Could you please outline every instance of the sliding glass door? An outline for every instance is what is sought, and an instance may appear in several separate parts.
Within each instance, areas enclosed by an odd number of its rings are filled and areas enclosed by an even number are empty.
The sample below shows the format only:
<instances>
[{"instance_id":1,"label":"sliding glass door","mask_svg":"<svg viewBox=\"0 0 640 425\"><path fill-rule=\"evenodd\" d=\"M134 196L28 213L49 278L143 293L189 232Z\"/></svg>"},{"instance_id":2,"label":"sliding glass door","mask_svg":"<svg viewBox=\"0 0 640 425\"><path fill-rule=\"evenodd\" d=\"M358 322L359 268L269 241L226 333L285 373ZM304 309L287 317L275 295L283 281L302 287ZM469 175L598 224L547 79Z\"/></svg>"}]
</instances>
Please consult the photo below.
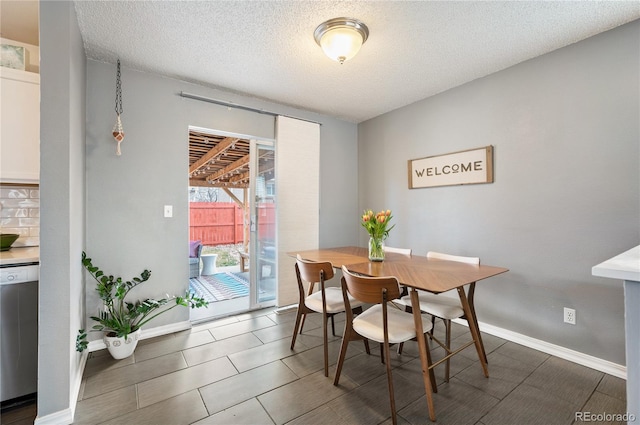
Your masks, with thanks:
<instances>
[{"instance_id":1,"label":"sliding glass door","mask_svg":"<svg viewBox=\"0 0 640 425\"><path fill-rule=\"evenodd\" d=\"M277 290L276 267L277 263L276 226L276 208L275 149L273 142L267 141L251 140L250 191L250 256L251 260L250 275L251 288L250 293L250 308L252 309L274 304Z\"/></svg>"}]
</instances>

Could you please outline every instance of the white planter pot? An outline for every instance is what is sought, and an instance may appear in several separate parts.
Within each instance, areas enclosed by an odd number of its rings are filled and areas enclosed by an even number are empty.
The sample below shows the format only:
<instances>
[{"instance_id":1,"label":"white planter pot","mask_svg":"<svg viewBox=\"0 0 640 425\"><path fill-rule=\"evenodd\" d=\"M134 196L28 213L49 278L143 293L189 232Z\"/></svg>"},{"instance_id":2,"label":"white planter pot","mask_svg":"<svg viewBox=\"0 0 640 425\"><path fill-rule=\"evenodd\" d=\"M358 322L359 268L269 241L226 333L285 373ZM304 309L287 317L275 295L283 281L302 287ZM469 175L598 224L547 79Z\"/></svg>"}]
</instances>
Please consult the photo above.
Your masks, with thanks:
<instances>
[{"instance_id":1,"label":"white planter pot","mask_svg":"<svg viewBox=\"0 0 640 425\"><path fill-rule=\"evenodd\" d=\"M134 351L137 345L141 331L139 328L136 332L129 334L127 338L121 337L115 337L105 335L103 339L108 350L114 359L123 359L130 356Z\"/></svg>"}]
</instances>

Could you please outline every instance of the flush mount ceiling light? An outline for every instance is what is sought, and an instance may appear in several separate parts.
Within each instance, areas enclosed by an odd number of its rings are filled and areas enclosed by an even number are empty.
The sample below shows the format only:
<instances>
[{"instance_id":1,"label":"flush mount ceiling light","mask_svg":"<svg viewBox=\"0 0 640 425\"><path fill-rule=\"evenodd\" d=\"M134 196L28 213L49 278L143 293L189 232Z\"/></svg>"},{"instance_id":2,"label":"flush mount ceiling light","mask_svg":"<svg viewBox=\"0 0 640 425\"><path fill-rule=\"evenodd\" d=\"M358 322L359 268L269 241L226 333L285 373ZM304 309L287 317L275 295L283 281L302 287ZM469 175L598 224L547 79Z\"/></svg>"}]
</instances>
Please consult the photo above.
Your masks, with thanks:
<instances>
[{"instance_id":1,"label":"flush mount ceiling light","mask_svg":"<svg viewBox=\"0 0 640 425\"><path fill-rule=\"evenodd\" d=\"M317 27L314 33L314 37L316 41L321 47L326 55L330 58L341 63L354 57L367 39L369 34L368 27L362 22L356 19L342 17L328 20Z\"/></svg>"}]
</instances>

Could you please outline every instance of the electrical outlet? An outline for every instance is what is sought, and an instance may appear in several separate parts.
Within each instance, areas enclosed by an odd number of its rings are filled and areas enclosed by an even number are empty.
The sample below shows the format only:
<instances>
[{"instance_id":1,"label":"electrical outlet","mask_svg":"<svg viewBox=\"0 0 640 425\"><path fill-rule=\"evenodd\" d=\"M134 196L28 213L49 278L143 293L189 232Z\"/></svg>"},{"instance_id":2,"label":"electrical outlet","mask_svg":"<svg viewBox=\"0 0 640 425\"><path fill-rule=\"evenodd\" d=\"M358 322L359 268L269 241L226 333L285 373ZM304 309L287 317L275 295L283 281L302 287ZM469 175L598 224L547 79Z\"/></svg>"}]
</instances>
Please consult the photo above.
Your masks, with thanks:
<instances>
[{"instance_id":1,"label":"electrical outlet","mask_svg":"<svg viewBox=\"0 0 640 425\"><path fill-rule=\"evenodd\" d=\"M164 208L164 217L166 218L170 218L173 216L173 212L172 205L165 205Z\"/></svg>"},{"instance_id":2,"label":"electrical outlet","mask_svg":"<svg viewBox=\"0 0 640 425\"><path fill-rule=\"evenodd\" d=\"M576 324L576 313L575 309L567 308L565 306L564 311L564 322L567 323L574 325Z\"/></svg>"}]
</instances>

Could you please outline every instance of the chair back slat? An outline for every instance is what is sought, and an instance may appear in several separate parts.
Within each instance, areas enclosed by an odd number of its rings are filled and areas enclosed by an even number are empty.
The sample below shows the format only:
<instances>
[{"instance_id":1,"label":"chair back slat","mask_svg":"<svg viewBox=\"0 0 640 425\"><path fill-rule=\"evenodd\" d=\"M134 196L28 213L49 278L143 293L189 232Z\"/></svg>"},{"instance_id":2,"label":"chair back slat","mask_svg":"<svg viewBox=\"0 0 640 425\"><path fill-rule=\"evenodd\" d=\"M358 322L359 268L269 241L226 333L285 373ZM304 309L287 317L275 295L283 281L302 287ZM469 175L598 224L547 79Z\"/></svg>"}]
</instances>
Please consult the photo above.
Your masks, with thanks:
<instances>
[{"instance_id":1,"label":"chair back slat","mask_svg":"<svg viewBox=\"0 0 640 425\"><path fill-rule=\"evenodd\" d=\"M334 275L334 271L331 262L316 262L305 260L298 256L296 262L302 279L307 282L312 283L317 283L321 281L320 274L322 271L324 280L330 280Z\"/></svg>"},{"instance_id":2,"label":"chair back slat","mask_svg":"<svg viewBox=\"0 0 640 425\"><path fill-rule=\"evenodd\" d=\"M427 258L439 259L443 260L461 262L469 264L473 264L478 265L480 264L480 257L469 257L453 255L442 253L430 251L427 254Z\"/></svg>"},{"instance_id":3,"label":"chair back slat","mask_svg":"<svg viewBox=\"0 0 640 425\"><path fill-rule=\"evenodd\" d=\"M382 303L384 290L386 290L386 300L389 301L400 297L400 289L398 281L395 277L365 277L356 275L352 273L344 266L342 268L344 279L348 292L357 300L367 303L375 304Z\"/></svg>"},{"instance_id":4,"label":"chair back slat","mask_svg":"<svg viewBox=\"0 0 640 425\"><path fill-rule=\"evenodd\" d=\"M392 253L396 253L401 254L407 256L411 256L412 252L412 248L402 248L390 247L385 245L383 248L385 252Z\"/></svg>"}]
</instances>

